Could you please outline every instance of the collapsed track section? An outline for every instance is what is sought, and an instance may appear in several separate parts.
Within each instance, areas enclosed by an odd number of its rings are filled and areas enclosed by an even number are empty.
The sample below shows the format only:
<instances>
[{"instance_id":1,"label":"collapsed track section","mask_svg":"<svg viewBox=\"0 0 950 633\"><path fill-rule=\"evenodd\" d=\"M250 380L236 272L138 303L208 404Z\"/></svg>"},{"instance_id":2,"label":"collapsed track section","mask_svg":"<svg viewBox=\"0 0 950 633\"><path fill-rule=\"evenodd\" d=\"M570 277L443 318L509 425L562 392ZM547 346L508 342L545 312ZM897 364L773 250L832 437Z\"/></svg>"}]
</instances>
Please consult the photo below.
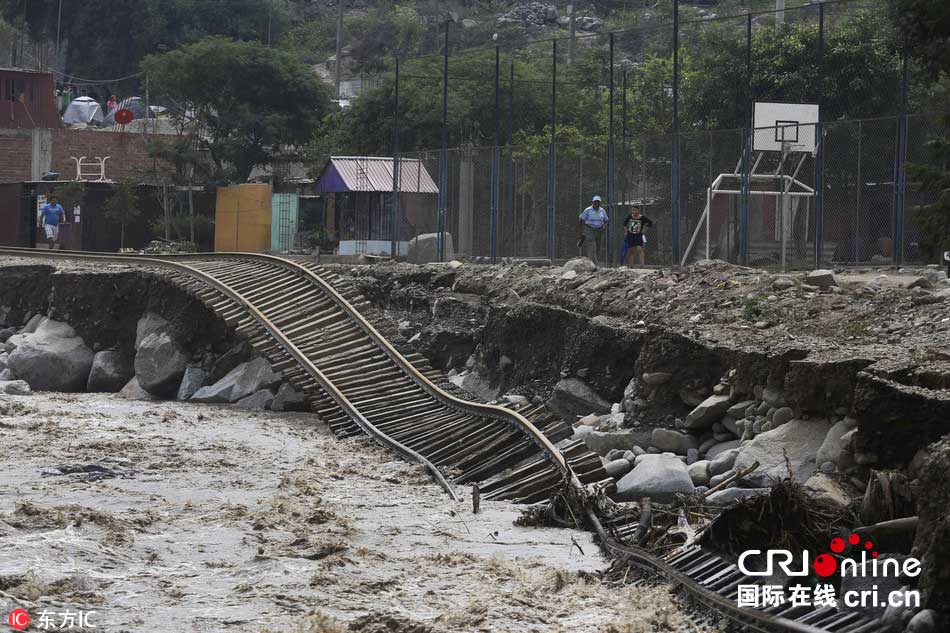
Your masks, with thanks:
<instances>
[{"instance_id":1,"label":"collapsed track section","mask_svg":"<svg viewBox=\"0 0 950 633\"><path fill-rule=\"evenodd\" d=\"M459 499L453 484L479 483L481 497L531 503L565 492L577 501L587 497L585 483L611 484L598 458L580 442L557 443L572 435L572 427L534 406L506 407L470 402L455 397L436 384L442 377L418 354L402 355L360 311L369 305L334 273L313 263L255 254L210 254L151 257L8 248L0 248L0 254L51 259L69 259L162 267L173 281L204 302L251 344L283 377L306 395L312 407L341 438L364 433L407 458L423 464L454 499ZM613 556L679 585L696 601L747 631L810 633L876 633L887 629L880 623L829 608L817 609L780 605L764 610L738 608L736 600L739 585L762 583L741 573L736 565L694 546L660 557L627 542L636 526L600 520L593 503L583 502L577 505Z\"/></svg>"}]
</instances>

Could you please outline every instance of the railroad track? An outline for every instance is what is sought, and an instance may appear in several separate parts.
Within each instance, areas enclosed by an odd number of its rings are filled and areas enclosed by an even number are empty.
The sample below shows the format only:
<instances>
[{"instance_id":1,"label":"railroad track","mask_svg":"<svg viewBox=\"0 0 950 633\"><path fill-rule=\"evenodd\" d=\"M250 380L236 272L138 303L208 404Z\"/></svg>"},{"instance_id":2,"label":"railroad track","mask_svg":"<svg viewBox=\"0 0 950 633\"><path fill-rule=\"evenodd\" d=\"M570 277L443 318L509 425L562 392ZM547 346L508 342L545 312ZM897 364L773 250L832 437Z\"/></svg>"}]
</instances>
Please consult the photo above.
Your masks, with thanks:
<instances>
[{"instance_id":1,"label":"railroad track","mask_svg":"<svg viewBox=\"0 0 950 633\"><path fill-rule=\"evenodd\" d=\"M339 437L365 434L408 459L423 464L453 499L460 499L455 486L478 483L482 498L532 503L563 493L573 500L612 555L680 586L696 601L748 631L808 633L875 633L887 630L876 622L828 608L819 610L782 605L765 610L739 608L736 601L739 584L761 584L761 580L744 576L735 565L698 547L677 550L662 558L627 542L637 526L599 517L595 504L587 502L589 483L601 488L612 484L598 457L578 441L555 445L573 434L572 427L536 406L507 407L471 402L455 397L438 385L442 377L419 354L401 354L361 312L371 306L335 273L316 264L257 254L213 254L138 256L0 247L0 254L47 259L68 259L161 267L172 281L204 302L307 398L311 406Z\"/></svg>"}]
</instances>

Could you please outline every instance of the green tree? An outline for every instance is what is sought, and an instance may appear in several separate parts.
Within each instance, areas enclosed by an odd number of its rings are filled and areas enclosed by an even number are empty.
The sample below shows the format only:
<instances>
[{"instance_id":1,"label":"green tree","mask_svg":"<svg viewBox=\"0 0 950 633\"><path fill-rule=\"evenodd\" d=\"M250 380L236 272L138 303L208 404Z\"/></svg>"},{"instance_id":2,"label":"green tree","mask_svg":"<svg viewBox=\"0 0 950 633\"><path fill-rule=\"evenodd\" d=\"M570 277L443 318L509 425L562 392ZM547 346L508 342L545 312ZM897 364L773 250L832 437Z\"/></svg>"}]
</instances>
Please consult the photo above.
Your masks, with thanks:
<instances>
[{"instance_id":1,"label":"green tree","mask_svg":"<svg viewBox=\"0 0 950 633\"><path fill-rule=\"evenodd\" d=\"M148 74L156 91L187 111L192 111L203 132L198 138L202 149L207 150L219 173L237 182L246 181L254 167L269 164L282 148L309 142L321 119L331 110L328 88L317 80L311 70L284 51L266 47L254 42L242 42L213 37L165 54L147 56L142 67Z\"/></svg>"},{"instance_id":2,"label":"green tree","mask_svg":"<svg viewBox=\"0 0 950 633\"><path fill-rule=\"evenodd\" d=\"M929 257L934 258L943 250L950 250L950 114L943 114L942 131L927 143L932 158L928 164L908 164L908 172L916 187L930 196L930 202L919 205L912 210L912 216L919 228L922 248ZM946 88L950 74L950 6L944 0L894 0L893 6L910 51L916 61L925 68L931 80Z\"/></svg>"},{"instance_id":3,"label":"green tree","mask_svg":"<svg viewBox=\"0 0 950 633\"><path fill-rule=\"evenodd\" d=\"M25 11L28 29L34 38L55 42L58 24L61 40L67 53L65 71L76 76L90 78L117 78L135 74L143 57L149 54L173 49L210 35L219 35L238 39L276 42L289 25L286 3L278 0L122 0L86 0L78 1L44 0L30 0L26 2L0 2L0 15L12 21L19 20ZM134 82L123 86L129 91L134 86ZM115 85L111 89L120 93L120 87Z\"/></svg>"},{"instance_id":4,"label":"green tree","mask_svg":"<svg viewBox=\"0 0 950 633\"><path fill-rule=\"evenodd\" d=\"M111 196L102 206L102 212L104 217L120 224L120 249L125 247L125 230L128 225L138 219L141 214L140 203L138 195L138 182L128 178L117 183Z\"/></svg>"}]
</instances>

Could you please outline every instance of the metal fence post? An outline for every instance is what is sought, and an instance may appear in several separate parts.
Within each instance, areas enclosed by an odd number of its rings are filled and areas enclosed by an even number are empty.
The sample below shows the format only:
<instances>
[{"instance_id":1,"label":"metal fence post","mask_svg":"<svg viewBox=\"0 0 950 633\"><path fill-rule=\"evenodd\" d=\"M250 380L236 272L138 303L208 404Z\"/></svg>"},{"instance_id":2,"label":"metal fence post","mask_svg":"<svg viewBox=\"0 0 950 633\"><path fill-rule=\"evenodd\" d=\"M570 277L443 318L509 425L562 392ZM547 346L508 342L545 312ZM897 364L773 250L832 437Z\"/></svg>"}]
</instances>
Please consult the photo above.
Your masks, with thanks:
<instances>
[{"instance_id":1,"label":"metal fence post","mask_svg":"<svg viewBox=\"0 0 950 633\"><path fill-rule=\"evenodd\" d=\"M393 181L390 217L391 247L391 258L395 259L398 254L398 232L397 228L400 168L399 155L399 92L400 70L398 55L395 59L394 117L393 130Z\"/></svg>"},{"instance_id":2,"label":"metal fence post","mask_svg":"<svg viewBox=\"0 0 950 633\"><path fill-rule=\"evenodd\" d=\"M500 100L500 47L495 46L494 107L495 131L494 146L492 150L491 171L491 207L490 230L490 255L492 264L496 263L497 255L497 242L498 218L500 191L499 192L500 179L499 175L500 161L501 129Z\"/></svg>"},{"instance_id":3,"label":"metal fence post","mask_svg":"<svg viewBox=\"0 0 950 633\"><path fill-rule=\"evenodd\" d=\"M675 265L680 262L680 216L681 212L680 195L680 151L678 102L679 82L679 0L674 0L673 5L673 84L672 89L673 111L673 137L672 160L671 188L672 224L672 260Z\"/></svg>"},{"instance_id":4,"label":"metal fence post","mask_svg":"<svg viewBox=\"0 0 950 633\"><path fill-rule=\"evenodd\" d=\"M824 58L825 48L825 17L824 4L820 2L819 7L818 74L818 91L819 119L816 125L815 135L818 146L815 158L815 231L814 237L815 255L815 267L819 269L822 263L823 236L824 166L824 144L822 118L823 112L825 68Z\"/></svg>"},{"instance_id":5,"label":"metal fence post","mask_svg":"<svg viewBox=\"0 0 950 633\"><path fill-rule=\"evenodd\" d=\"M907 137L908 57L908 43L905 37L902 53L902 68L900 110L898 121L898 144L895 165L895 221L893 247L892 252L895 265L902 265L904 261L904 230L906 195L906 159Z\"/></svg>"},{"instance_id":6,"label":"metal fence post","mask_svg":"<svg viewBox=\"0 0 950 633\"><path fill-rule=\"evenodd\" d=\"M752 34L753 21L752 14L748 12L746 27L746 73L749 92L748 97L746 116L746 125L743 129L742 150L742 173L740 211L740 228L739 261L741 265L748 265L749 243L749 228L751 163L752 145L754 136L753 123L754 94L753 81Z\"/></svg>"},{"instance_id":7,"label":"metal fence post","mask_svg":"<svg viewBox=\"0 0 950 633\"><path fill-rule=\"evenodd\" d=\"M607 175L606 190L608 215L606 229L606 260L608 268L612 263L613 259L612 241L613 237L612 229L615 210L614 199L614 180L615 158L614 123L615 84L614 79L614 32L609 34L609 114L607 158Z\"/></svg>"},{"instance_id":8,"label":"metal fence post","mask_svg":"<svg viewBox=\"0 0 950 633\"><path fill-rule=\"evenodd\" d=\"M442 142L439 166L439 201L438 234L437 242L438 246L438 261L445 261L445 236L447 193L448 127L448 79L449 57L449 21L446 19L445 29L443 76L442 131Z\"/></svg>"},{"instance_id":9,"label":"metal fence post","mask_svg":"<svg viewBox=\"0 0 950 633\"><path fill-rule=\"evenodd\" d=\"M553 261L555 257L555 245L554 226L556 214L556 142L557 138L556 129L557 103L557 43L555 39L552 43L552 83L551 106L551 135L549 151L548 198L547 255Z\"/></svg>"},{"instance_id":10,"label":"metal fence post","mask_svg":"<svg viewBox=\"0 0 950 633\"><path fill-rule=\"evenodd\" d=\"M514 89L515 85L514 64L513 57L510 61L509 75L510 79L508 98L507 129L506 138L506 144L508 148L509 182L509 189L508 212L510 224L509 230L511 234L508 241L509 247L509 254L516 255L513 251L516 233L518 229L514 220L515 214L515 198L516 194L515 175L515 168L514 155L512 145L513 141L514 115Z\"/></svg>"}]
</instances>

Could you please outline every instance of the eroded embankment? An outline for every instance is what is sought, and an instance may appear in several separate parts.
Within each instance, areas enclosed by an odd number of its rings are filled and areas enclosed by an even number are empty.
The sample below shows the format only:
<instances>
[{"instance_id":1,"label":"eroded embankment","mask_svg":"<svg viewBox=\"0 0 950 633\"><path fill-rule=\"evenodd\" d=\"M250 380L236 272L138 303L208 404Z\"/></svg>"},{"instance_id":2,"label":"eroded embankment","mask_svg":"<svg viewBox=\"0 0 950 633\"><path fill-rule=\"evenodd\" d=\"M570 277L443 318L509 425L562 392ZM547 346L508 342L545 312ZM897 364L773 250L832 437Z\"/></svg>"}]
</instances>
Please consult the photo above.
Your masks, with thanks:
<instances>
[{"instance_id":1,"label":"eroded embankment","mask_svg":"<svg viewBox=\"0 0 950 633\"><path fill-rule=\"evenodd\" d=\"M927 447L950 432L950 285L941 271L859 271L781 275L709 261L676 271L593 270L570 262L563 268L531 268L523 266L418 266L391 264L341 269L377 305L414 348L454 376L453 381L477 397L490 399L517 394L543 402L576 424L577 434L604 457L605 468L618 478L618 498L632 501L646 494L701 493L758 460L763 467L706 500L727 504L766 493L770 476L789 474L816 498L836 506L854 527L906 516L915 510L901 495L927 470L929 496L946 506L950 481L941 480L946 452ZM944 556L929 535L944 519L923 507L915 552L930 562L923 586L929 605L947 610L945 583L938 576ZM643 453L673 453L683 464L657 459L656 473L678 475L678 490L636 485ZM909 554L906 538L892 555Z\"/></svg>"}]
</instances>

